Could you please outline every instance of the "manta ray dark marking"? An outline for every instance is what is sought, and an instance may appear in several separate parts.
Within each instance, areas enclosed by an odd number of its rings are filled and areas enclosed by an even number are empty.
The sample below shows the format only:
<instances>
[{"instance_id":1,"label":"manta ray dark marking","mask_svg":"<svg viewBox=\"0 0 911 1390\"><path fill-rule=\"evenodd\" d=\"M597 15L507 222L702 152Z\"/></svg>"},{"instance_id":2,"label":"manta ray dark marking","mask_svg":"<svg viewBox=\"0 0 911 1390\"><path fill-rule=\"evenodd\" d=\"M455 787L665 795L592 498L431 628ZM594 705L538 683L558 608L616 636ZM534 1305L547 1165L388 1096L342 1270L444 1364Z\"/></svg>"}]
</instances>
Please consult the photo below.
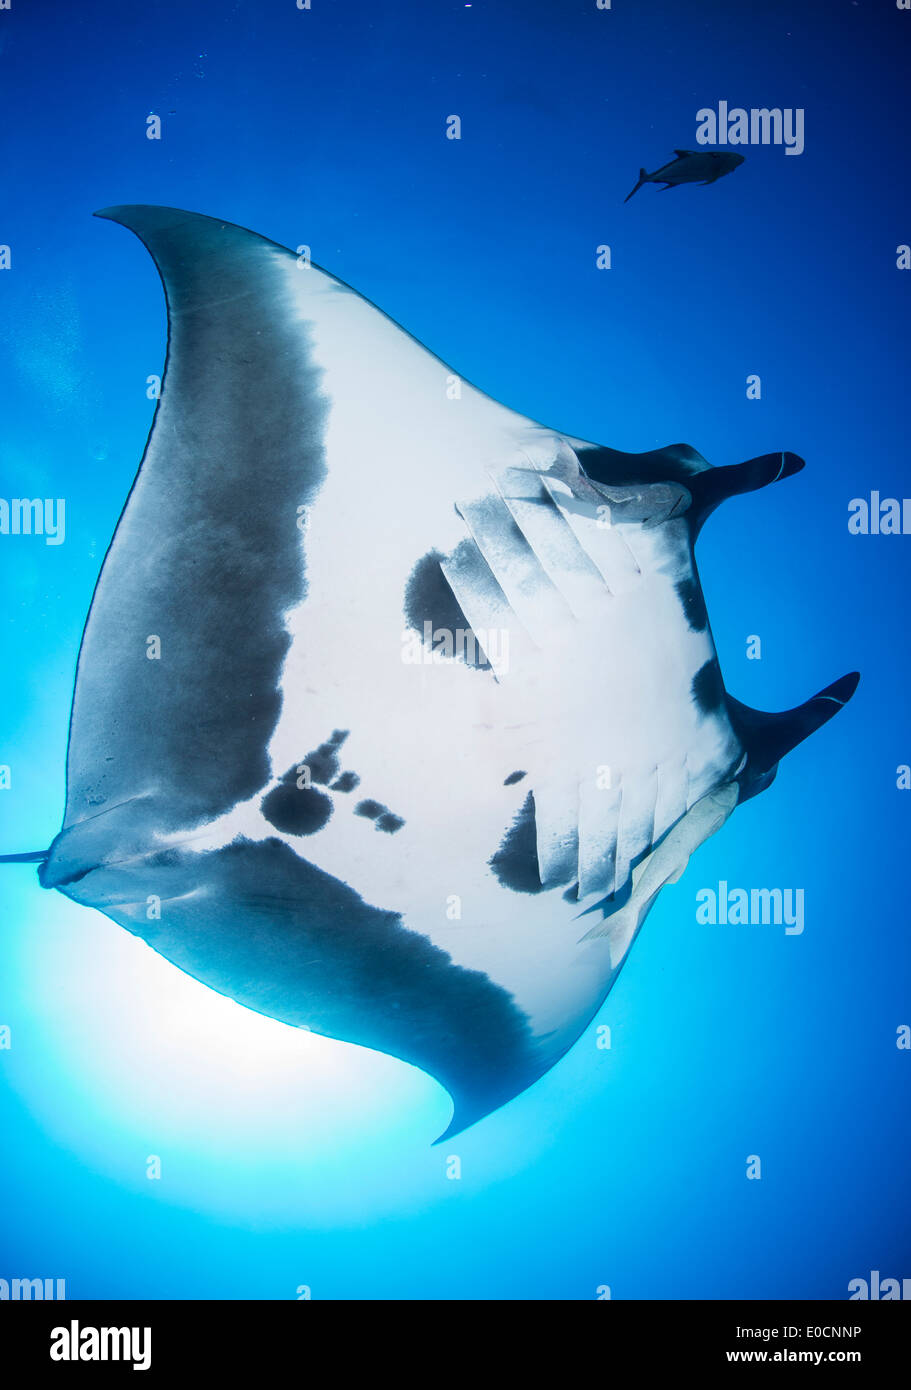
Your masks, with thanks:
<instances>
[{"instance_id":1,"label":"manta ray dark marking","mask_svg":"<svg viewBox=\"0 0 911 1390\"><path fill-rule=\"evenodd\" d=\"M417 562L406 586L404 605L406 619L425 647L445 657L444 636L467 630L469 625L441 568L446 557L432 550ZM460 646L453 651L449 659L462 660L468 667L489 670L489 664L475 642L471 648Z\"/></svg>"},{"instance_id":2,"label":"manta ray dark marking","mask_svg":"<svg viewBox=\"0 0 911 1390\"><path fill-rule=\"evenodd\" d=\"M530 791L505 834L499 848L490 861L491 868L502 885L519 893L538 893L543 891L537 854L537 841L534 796ZM510 785L508 778L504 785Z\"/></svg>"},{"instance_id":3,"label":"manta ray dark marking","mask_svg":"<svg viewBox=\"0 0 911 1390\"><path fill-rule=\"evenodd\" d=\"M297 768L285 775L280 784L269 791L263 799L261 807L263 816L275 828L296 835L310 835L323 828L333 813L332 799L316 788L297 785Z\"/></svg>"},{"instance_id":4,"label":"manta ray dark marking","mask_svg":"<svg viewBox=\"0 0 911 1390\"><path fill-rule=\"evenodd\" d=\"M554 1066L599 1010L660 887L681 877L690 855L743 802L770 784L785 753L836 713L855 690L857 675L845 676L794 710L764 715L725 693L697 572L693 546L706 519L726 498L788 477L804 465L788 452L715 468L686 444L631 455L563 434L513 412L464 381L459 401L446 398L451 369L354 290L278 245L239 227L171 208L113 207L98 215L132 230L150 251L164 284L170 333L163 387L141 465L101 571L79 652L70 727L64 824L47 852L6 858L40 861L40 882L104 913L203 984L275 1019L392 1054L435 1075L453 1096L452 1135L515 1096ZM482 654L473 667L432 636L428 661L402 658L423 627L468 629ZM297 782L302 761L311 767L309 799ZM149 635L160 638L160 661L146 659ZM146 920L151 894L161 900L160 920Z\"/></svg>"},{"instance_id":5,"label":"manta ray dark marking","mask_svg":"<svg viewBox=\"0 0 911 1390\"><path fill-rule=\"evenodd\" d=\"M699 632L704 631L708 622L708 615L701 587L695 577L691 576L678 582L676 586L676 590L688 623L693 630Z\"/></svg>"}]
</instances>

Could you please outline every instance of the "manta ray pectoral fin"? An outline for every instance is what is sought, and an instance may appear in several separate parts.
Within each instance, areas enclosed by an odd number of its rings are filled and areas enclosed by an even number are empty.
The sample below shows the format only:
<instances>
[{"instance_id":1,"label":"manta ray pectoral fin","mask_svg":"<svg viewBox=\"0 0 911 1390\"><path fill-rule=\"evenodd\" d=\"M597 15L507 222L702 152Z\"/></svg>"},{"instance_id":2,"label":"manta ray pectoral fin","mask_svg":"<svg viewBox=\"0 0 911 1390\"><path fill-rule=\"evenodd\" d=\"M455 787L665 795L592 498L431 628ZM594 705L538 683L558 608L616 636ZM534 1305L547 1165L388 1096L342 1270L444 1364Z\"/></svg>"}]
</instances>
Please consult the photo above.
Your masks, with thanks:
<instances>
[{"instance_id":1,"label":"manta ray pectoral fin","mask_svg":"<svg viewBox=\"0 0 911 1390\"><path fill-rule=\"evenodd\" d=\"M763 488L769 484L791 476L802 470L806 462L793 452L781 451L760 456L740 464L709 468L703 471L688 484L693 495L691 517L697 532L717 506L730 497Z\"/></svg>"},{"instance_id":2,"label":"manta ray pectoral fin","mask_svg":"<svg viewBox=\"0 0 911 1390\"><path fill-rule=\"evenodd\" d=\"M303 539L295 519L315 500L326 474L324 438L328 409L307 326L288 291L296 256L249 231L206 217L169 208L123 205L95 214L130 229L149 250L164 284L168 313L168 350L160 400L137 478L106 558L83 636L72 715L68 762L67 826L81 819L85 806L106 809L155 786L161 818L154 830L165 833L212 819L256 794L272 775L268 746L282 709L281 678L291 639L283 616L304 598L307 583ZM148 634L157 635L162 660L146 660Z\"/></svg>"},{"instance_id":3,"label":"manta ray pectoral fin","mask_svg":"<svg viewBox=\"0 0 911 1390\"><path fill-rule=\"evenodd\" d=\"M845 675L799 706L787 711L769 713L753 709L730 696L726 697L730 721L747 752L747 762L740 777L740 801L745 800L764 788L773 778L780 759L832 718L852 697L859 682L859 673L853 672Z\"/></svg>"},{"instance_id":4,"label":"manta ray pectoral fin","mask_svg":"<svg viewBox=\"0 0 911 1390\"><path fill-rule=\"evenodd\" d=\"M75 901L99 910L191 977L246 1008L293 1026L389 1054L434 1076L452 1097L455 1112L444 1137L453 1135L514 1098L547 1071L559 1055L546 1036L537 1036L527 1015L508 990L481 970L458 966L449 953L421 933L407 928L399 911L375 906L351 887L307 861L278 838L254 842L239 836L221 848L197 850L190 844L149 844L146 854L131 853L132 820L118 831L101 863L102 842L80 846L80 828L64 833L53 883ZM146 913L150 894L165 908L151 921Z\"/></svg>"}]
</instances>

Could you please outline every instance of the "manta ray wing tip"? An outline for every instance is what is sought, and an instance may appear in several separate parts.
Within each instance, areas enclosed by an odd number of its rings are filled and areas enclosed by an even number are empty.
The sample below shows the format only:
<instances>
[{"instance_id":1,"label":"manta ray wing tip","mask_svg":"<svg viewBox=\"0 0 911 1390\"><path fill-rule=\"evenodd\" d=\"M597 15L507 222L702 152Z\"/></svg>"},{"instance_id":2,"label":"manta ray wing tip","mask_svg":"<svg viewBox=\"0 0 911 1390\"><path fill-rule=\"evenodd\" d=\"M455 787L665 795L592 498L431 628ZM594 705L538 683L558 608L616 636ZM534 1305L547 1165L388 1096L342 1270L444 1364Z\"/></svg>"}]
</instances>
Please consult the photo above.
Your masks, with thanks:
<instances>
[{"instance_id":1,"label":"manta ray wing tip","mask_svg":"<svg viewBox=\"0 0 911 1390\"><path fill-rule=\"evenodd\" d=\"M100 209L94 211L92 215L97 218L118 222L122 221L124 214L131 210L133 205L114 205Z\"/></svg>"},{"instance_id":2,"label":"manta ray wing tip","mask_svg":"<svg viewBox=\"0 0 911 1390\"><path fill-rule=\"evenodd\" d=\"M143 235L160 231L174 231L187 224L209 223L215 220L181 209L159 204L140 204L114 205L96 210L91 214L97 218L114 222L137 234L143 240Z\"/></svg>"},{"instance_id":3,"label":"manta ray wing tip","mask_svg":"<svg viewBox=\"0 0 911 1390\"><path fill-rule=\"evenodd\" d=\"M447 1128L432 1142L431 1147L435 1147L441 1144L447 1140L455 1137L471 1124L473 1120L464 1121L459 1117L454 1114Z\"/></svg>"},{"instance_id":4,"label":"manta ray wing tip","mask_svg":"<svg viewBox=\"0 0 911 1390\"><path fill-rule=\"evenodd\" d=\"M431 1146L435 1147L457 1136L496 1111L520 1094L537 1079L542 1071L537 1071L534 1075L523 1078L521 1082L482 1096L463 1092L453 1097L454 1109L449 1123L445 1130L433 1141Z\"/></svg>"},{"instance_id":5,"label":"manta ray wing tip","mask_svg":"<svg viewBox=\"0 0 911 1390\"><path fill-rule=\"evenodd\" d=\"M816 699L825 698L834 700L843 705L849 701L856 691L860 680L860 672L854 671L844 675L823 690L815 697Z\"/></svg>"}]
</instances>

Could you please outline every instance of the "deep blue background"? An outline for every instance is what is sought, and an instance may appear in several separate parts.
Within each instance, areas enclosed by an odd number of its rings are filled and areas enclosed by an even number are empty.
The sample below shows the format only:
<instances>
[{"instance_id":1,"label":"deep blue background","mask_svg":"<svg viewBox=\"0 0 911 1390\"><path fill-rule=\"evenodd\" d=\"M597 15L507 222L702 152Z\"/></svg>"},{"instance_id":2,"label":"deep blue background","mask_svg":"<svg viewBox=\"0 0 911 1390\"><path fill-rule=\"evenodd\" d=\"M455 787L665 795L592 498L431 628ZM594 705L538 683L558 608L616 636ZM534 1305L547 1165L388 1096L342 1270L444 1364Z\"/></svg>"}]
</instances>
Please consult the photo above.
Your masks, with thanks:
<instances>
[{"instance_id":1,"label":"deep blue background","mask_svg":"<svg viewBox=\"0 0 911 1390\"><path fill-rule=\"evenodd\" d=\"M905 866L911 793L896 790L896 765L910 760L906 607L911 537L849 537L846 505L854 495L911 493L907 480L908 274L896 270L896 245L910 240L906 95L911 19L887 0L747 5L620 0L607 12L586 1L313 0L309 13L289 1L14 4L0 15L0 241L12 246L13 270L2 273L0 495L66 497L67 543L1 536L0 762L12 765L12 787L0 793L0 851L44 848L60 826L68 707L80 633L100 562L140 457L153 409L144 382L163 365L165 313L155 268L134 238L89 214L112 203L158 202L210 213L311 252L493 397L563 430L633 452L685 440L720 465L784 447L807 457L801 476L723 507L700 540L700 567L728 689L758 708L787 708L853 667L864 675L851 707L783 764L774 788L741 810L656 906L600 1019L612 1026L612 1050L598 1051L593 1028L535 1088L443 1149L428 1147L449 1116L441 1088L404 1064L291 1031L217 999L97 914L41 891L30 866L0 868L0 1022L12 1026L13 1048L0 1052L0 1276L65 1277L70 1296L294 1297L303 1283L318 1297L592 1298L607 1283L615 1297L846 1297L850 1278L911 1274L907 1185L910 1054L895 1049L896 1027L911 1020ZM730 104L806 108L806 152L747 148L743 167L711 188L644 189L623 205L641 163L651 170L694 141L698 108ZM807 931L696 926L695 892L718 883L805 888ZM762 1157L762 1181L745 1181L746 1155ZM161 142L145 139L148 112L162 116ZM747 635L762 636L762 661L745 660ZM450 113L462 116L461 142L443 138ZM762 401L746 400L747 374L762 376ZM594 268L598 244L612 246L613 269ZM146 1178L147 1155L162 1157L162 1179ZM462 1179L446 1179L447 1155L461 1157Z\"/></svg>"}]
</instances>

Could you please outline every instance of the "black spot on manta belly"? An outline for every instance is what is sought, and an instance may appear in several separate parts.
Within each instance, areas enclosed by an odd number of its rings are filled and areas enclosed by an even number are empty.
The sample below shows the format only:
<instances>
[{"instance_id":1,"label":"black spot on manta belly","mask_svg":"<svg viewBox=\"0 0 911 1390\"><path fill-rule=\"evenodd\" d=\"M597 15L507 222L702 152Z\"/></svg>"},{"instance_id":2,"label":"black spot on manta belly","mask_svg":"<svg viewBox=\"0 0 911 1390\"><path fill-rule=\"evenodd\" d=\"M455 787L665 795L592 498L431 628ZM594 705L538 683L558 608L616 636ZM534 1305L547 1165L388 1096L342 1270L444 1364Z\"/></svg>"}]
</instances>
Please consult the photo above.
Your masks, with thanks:
<instances>
[{"instance_id":1,"label":"black spot on manta belly","mask_svg":"<svg viewBox=\"0 0 911 1390\"><path fill-rule=\"evenodd\" d=\"M535 893L542 891L537 851L534 795L530 791L523 805L504 836L499 848L489 862L491 868L502 885L516 892Z\"/></svg>"},{"instance_id":2,"label":"black spot on manta belly","mask_svg":"<svg viewBox=\"0 0 911 1390\"><path fill-rule=\"evenodd\" d=\"M340 767L337 750L348 737L348 731L335 730L329 739L302 759L302 765L308 768L311 781L326 785L339 776ZM283 781L296 781L298 769L294 768L284 775Z\"/></svg>"},{"instance_id":3,"label":"black spot on manta belly","mask_svg":"<svg viewBox=\"0 0 911 1390\"><path fill-rule=\"evenodd\" d=\"M691 629L695 631L704 631L708 623L708 617L704 597L699 582L693 577L689 577L680 581L676 585L676 592L683 608L684 614Z\"/></svg>"},{"instance_id":4,"label":"black spot on manta belly","mask_svg":"<svg viewBox=\"0 0 911 1390\"><path fill-rule=\"evenodd\" d=\"M526 771L516 770L504 779L504 786L514 785L523 779L526 775Z\"/></svg>"},{"instance_id":5,"label":"black spot on manta belly","mask_svg":"<svg viewBox=\"0 0 911 1390\"><path fill-rule=\"evenodd\" d=\"M360 784L360 779L358 775L352 771L343 771L331 785L330 790L346 793L353 791Z\"/></svg>"},{"instance_id":6,"label":"black spot on manta belly","mask_svg":"<svg viewBox=\"0 0 911 1390\"><path fill-rule=\"evenodd\" d=\"M294 835L310 835L321 829L328 823L333 811L331 799L322 792L312 787L299 788L296 783L289 785L284 781L272 790L262 799L261 808L264 816L277 829Z\"/></svg>"},{"instance_id":7,"label":"black spot on manta belly","mask_svg":"<svg viewBox=\"0 0 911 1390\"><path fill-rule=\"evenodd\" d=\"M372 799L365 799L357 804L355 808L355 814L374 821L375 828L389 834L395 833L405 825L404 819L390 811L388 807Z\"/></svg>"},{"instance_id":8,"label":"black spot on manta belly","mask_svg":"<svg viewBox=\"0 0 911 1390\"><path fill-rule=\"evenodd\" d=\"M453 644L457 632L472 632L471 627L442 570L441 563L445 558L439 551L431 550L418 560L406 584L404 603L405 617L410 627L417 631L424 642L425 625L429 623L433 632L448 633ZM475 642L471 644L458 644L454 658L472 669L489 670L490 665L479 645ZM442 645L442 636L436 646Z\"/></svg>"},{"instance_id":9,"label":"black spot on manta belly","mask_svg":"<svg viewBox=\"0 0 911 1390\"><path fill-rule=\"evenodd\" d=\"M725 690L722 676L717 659L712 658L697 671L692 681L692 696L697 705L704 714L712 714L721 707L725 697Z\"/></svg>"}]
</instances>

